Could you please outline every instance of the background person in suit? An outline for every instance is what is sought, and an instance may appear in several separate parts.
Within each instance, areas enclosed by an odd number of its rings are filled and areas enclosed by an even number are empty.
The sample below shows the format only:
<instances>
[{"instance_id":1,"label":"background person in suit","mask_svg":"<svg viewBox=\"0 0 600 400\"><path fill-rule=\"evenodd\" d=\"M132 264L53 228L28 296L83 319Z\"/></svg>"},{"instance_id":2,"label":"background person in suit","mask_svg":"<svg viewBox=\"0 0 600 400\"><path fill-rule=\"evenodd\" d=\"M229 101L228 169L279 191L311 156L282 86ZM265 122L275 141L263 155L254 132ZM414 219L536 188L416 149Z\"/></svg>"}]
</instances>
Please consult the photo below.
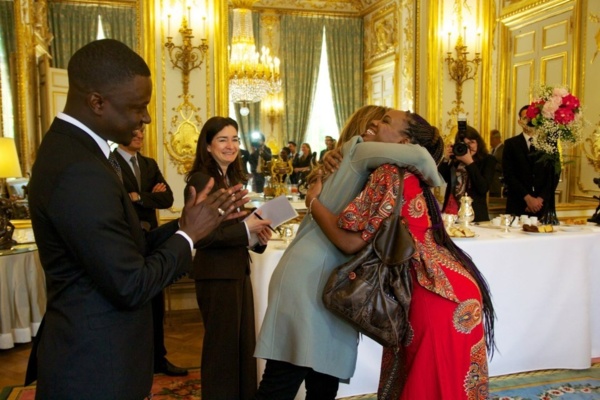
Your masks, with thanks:
<instances>
[{"instance_id":1,"label":"background person in suit","mask_svg":"<svg viewBox=\"0 0 600 400\"><path fill-rule=\"evenodd\" d=\"M552 174L555 174L554 166L543 162L538 162L541 153L536 152L532 143L535 132L534 128L528 125L530 121L526 115L528 104L519 110L519 118L518 123L523 129L522 133L504 141L503 160L502 164L505 183L507 187L506 213L514 215L526 215L542 217L550 196L554 196L555 190L559 180L560 174L556 174L555 178L551 180Z\"/></svg>"},{"instance_id":2,"label":"background person in suit","mask_svg":"<svg viewBox=\"0 0 600 400\"><path fill-rule=\"evenodd\" d=\"M264 189L265 177L263 168L266 168L266 163L272 159L272 152L270 148L265 145L265 140L264 135L260 134L257 139L253 139L251 144L252 148L252 151L250 155L249 160L253 177L253 191L256 193L263 193Z\"/></svg>"},{"instance_id":3,"label":"background person in suit","mask_svg":"<svg viewBox=\"0 0 600 400\"><path fill-rule=\"evenodd\" d=\"M492 129L490 133L490 145L491 147L490 154L494 156L497 161L495 169L494 177L491 184L490 189L490 196L497 197L501 197L502 193L503 180L502 171L502 159L503 155L504 145L500 131L496 129Z\"/></svg>"},{"instance_id":4,"label":"background person in suit","mask_svg":"<svg viewBox=\"0 0 600 400\"><path fill-rule=\"evenodd\" d=\"M173 194L168 184L165 180L155 160L151 158L143 156L140 152L143 146L145 126L141 129L134 131L135 135L129 145L121 144L113 151L121 167L123 183L133 204L143 229L149 231L158 227L156 209L165 209L171 207L174 201ZM166 357L167 352L164 342L164 318L165 306L163 292L159 292L152 300L154 343L154 372L174 376L187 376L187 370L171 364Z\"/></svg>"},{"instance_id":5,"label":"background person in suit","mask_svg":"<svg viewBox=\"0 0 600 400\"><path fill-rule=\"evenodd\" d=\"M152 93L150 71L143 59L123 43L109 38L87 44L73 54L68 66L69 88L64 112L58 114L42 141L33 169L29 187L32 225L45 275L47 291L47 309L30 354L26 385L37 379L36 399L59 399L138 400L149 396L153 377L151 299L176 278L187 272L192 262L192 244L206 236L224 220L244 215L234 210L246 203L241 197L248 193L240 186L207 196L213 181L199 195L192 189L180 218L145 234L120 177L120 170L107 141L128 145L135 130L152 121L147 109Z\"/></svg>"},{"instance_id":6,"label":"background person in suit","mask_svg":"<svg viewBox=\"0 0 600 400\"><path fill-rule=\"evenodd\" d=\"M337 141L330 136L326 136L325 138L325 142L326 148L322 150L321 151L319 157L319 163L323 163L323 158L326 152L334 149Z\"/></svg>"},{"instance_id":7,"label":"background person in suit","mask_svg":"<svg viewBox=\"0 0 600 400\"><path fill-rule=\"evenodd\" d=\"M301 155L293 160L292 164L293 166L293 173L297 179L297 183L305 181L313 166L316 161L316 153L313 153L309 144L307 143L301 143Z\"/></svg>"}]
</instances>

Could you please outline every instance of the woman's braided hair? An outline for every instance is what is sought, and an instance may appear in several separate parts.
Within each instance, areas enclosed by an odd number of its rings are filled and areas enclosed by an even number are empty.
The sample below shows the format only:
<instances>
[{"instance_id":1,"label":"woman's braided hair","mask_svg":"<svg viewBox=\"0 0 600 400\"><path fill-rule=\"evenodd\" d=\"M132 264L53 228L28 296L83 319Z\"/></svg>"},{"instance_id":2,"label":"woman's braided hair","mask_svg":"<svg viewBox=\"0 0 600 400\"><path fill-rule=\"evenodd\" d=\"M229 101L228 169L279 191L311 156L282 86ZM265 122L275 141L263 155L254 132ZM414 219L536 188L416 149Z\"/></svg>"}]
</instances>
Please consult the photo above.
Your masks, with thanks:
<instances>
[{"instance_id":1,"label":"woman's braided hair","mask_svg":"<svg viewBox=\"0 0 600 400\"><path fill-rule=\"evenodd\" d=\"M448 249L453 256L459 261L472 276L476 282L481 292L482 296L486 341L486 346L491 357L494 351L494 325L495 315L491 298L489 287L485 279L470 257L452 241L444 227L438 202L433 193L426 183L421 180L421 185L428 209L428 212L431 220L434 239L437 244ZM407 133L412 143L418 144L426 148L438 165L443 158L444 144L443 140L437 128L431 125L423 118L417 114L410 114L409 128Z\"/></svg>"}]
</instances>

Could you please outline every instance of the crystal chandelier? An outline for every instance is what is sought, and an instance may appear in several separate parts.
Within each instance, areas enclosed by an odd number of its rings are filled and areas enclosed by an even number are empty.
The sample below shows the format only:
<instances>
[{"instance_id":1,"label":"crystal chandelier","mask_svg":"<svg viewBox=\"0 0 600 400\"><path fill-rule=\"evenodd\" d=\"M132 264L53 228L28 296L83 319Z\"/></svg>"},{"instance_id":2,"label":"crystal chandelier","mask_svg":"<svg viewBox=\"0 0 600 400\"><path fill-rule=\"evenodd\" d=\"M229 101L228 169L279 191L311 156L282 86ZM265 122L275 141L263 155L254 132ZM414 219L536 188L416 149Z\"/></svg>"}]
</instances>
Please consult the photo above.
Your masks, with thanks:
<instances>
[{"instance_id":1,"label":"crystal chandelier","mask_svg":"<svg viewBox=\"0 0 600 400\"><path fill-rule=\"evenodd\" d=\"M250 103L261 101L269 94L281 92L280 61L277 57L273 57L267 47L263 46L260 54L256 50L252 26L252 13L250 8L252 1L234 1L232 43L230 47L229 68L229 93L231 101L235 103L241 103L245 107Z\"/></svg>"}]
</instances>

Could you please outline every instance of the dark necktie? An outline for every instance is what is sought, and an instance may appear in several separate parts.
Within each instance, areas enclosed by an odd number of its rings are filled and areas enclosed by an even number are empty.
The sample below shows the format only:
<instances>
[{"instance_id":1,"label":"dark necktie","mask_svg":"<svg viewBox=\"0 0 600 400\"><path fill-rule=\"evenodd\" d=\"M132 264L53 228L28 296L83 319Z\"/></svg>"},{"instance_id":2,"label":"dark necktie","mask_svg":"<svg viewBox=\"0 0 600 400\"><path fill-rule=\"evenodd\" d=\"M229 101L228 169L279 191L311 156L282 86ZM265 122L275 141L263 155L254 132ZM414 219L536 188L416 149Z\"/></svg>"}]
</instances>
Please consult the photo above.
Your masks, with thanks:
<instances>
[{"instance_id":1,"label":"dark necktie","mask_svg":"<svg viewBox=\"0 0 600 400\"><path fill-rule=\"evenodd\" d=\"M108 160L111 165L115 171L121 181L122 181L122 174L120 165L117 160L115 154L112 152L110 152L109 155Z\"/></svg>"},{"instance_id":2,"label":"dark necktie","mask_svg":"<svg viewBox=\"0 0 600 400\"><path fill-rule=\"evenodd\" d=\"M535 146L533 144L533 137L531 137L527 140L529 140L529 152L532 153L536 151Z\"/></svg>"},{"instance_id":3,"label":"dark necktie","mask_svg":"<svg viewBox=\"0 0 600 400\"><path fill-rule=\"evenodd\" d=\"M137 162L136 156L132 156L130 159L131 162L133 166L133 168L137 182L138 186L138 190L141 190L141 174L140 169Z\"/></svg>"}]
</instances>

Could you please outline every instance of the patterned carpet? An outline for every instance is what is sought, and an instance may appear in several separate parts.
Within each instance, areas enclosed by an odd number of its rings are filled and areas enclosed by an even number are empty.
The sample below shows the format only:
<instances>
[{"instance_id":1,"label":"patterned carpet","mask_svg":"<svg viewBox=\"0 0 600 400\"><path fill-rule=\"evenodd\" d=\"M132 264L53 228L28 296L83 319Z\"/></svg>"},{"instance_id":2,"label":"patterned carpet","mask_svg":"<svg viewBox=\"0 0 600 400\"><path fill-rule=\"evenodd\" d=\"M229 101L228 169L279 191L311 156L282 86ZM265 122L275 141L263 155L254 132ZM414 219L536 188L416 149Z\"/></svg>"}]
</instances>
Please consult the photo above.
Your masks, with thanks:
<instances>
[{"instance_id":1,"label":"patterned carpet","mask_svg":"<svg viewBox=\"0 0 600 400\"><path fill-rule=\"evenodd\" d=\"M582 370L549 370L509 375L491 378L490 389L490 400L549 400L553 399L570 400L600 400L600 363L596 363L590 369ZM161 375L155 375L152 390L154 400L200 400L200 382L199 369L192 369L187 377L178 378ZM8 387L0 391L0 400L33 400L35 396L35 387ZM376 394L348 397L343 400L376 400Z\"/></svg>"}]
</instances>

